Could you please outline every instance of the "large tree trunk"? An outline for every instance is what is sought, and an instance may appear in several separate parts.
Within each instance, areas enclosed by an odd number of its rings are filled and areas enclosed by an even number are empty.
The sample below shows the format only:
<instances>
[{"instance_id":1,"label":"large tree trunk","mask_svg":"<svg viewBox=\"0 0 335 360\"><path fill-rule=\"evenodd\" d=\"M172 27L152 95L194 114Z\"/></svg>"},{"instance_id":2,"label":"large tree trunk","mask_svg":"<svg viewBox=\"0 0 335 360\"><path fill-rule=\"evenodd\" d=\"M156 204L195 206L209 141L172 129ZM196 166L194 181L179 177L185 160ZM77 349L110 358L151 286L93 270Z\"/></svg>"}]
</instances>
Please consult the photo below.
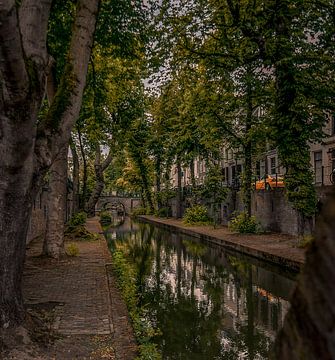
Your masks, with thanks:
<instances>
[{"instance_id":1,"label":"large tree trunk","mask_svg":"<svg viewBox=\"0 0 335 360\"><path fill-rule=\"evenodd\" d=\"M25 253L26 239L31 211L31 199L29 195L31 174L31 169L25 166L17 168L13 166L7 170L1 164L0 169L0 176L1 180L0 185L0 243L0 314L0 329L11 327L21 322L24 317L24 312L22 295L21 290L21 283ZM2 141L0 147L2 155L3 153L3 147L7 145L7 141ZM20 172L21 174L14 173L11 171Z\"/></svg>"},{"instance_id":2,"label":"large tree trunk","mask_svg":"<svg viewBox=\"0 0 335 360\"><path fill-rule=\"evenodd\" d=\"M291 299L291 307L285 319L284 326L277 339L275 349L275 359L282 359L298 360L302 359L309 360L319 359L328 360L335 359L335 338L334 334L335 314L335 268L334 264L335 254L335 194L333 193L324 208L317 222L316 228L315 241L309 249L307 253L306 263L297 284L297 287Z\"/></svg>"},{"instance_id":3,"label":"large tree trunk","mask_svg":"<svg viewBox=\"0 0 335 360\"><path fill-rule=\"evenodd\" d=\"M50 169L49 189L48 196L48 205L47 207L48 211L46 227L46 232L43 247L43 254L58 259L64 252L64 227L67 202L67 189L68 147L64 147L57 157Z\"/></svg>"},{"instance_id":4,"label":"large tree trunk","mask_svg":"<svg viewBox=\"0 0 335 360\"><path fill-rule=\"evenodd\" d=\"M87 66L91 50L99 0L79 0L77 13L70 47L68 68L45 122L41 121L36 129L38 112L44 96L48 63L48 56L46 50L46 39L51 0L22 0L17 14L17 5L15 0L0 1L0 77L1 81L0 96L0 223L0 329L14 326L22 322L24 313L21 289L21 282L25 252L26 237L30 218L32 201L46 172L59 151L69 140L71 129L79 113L83 91L86 79ZM64 97L68 103L64 107Z\"/></svg>"},{"instance_id":5,"label":"large tree trunk","mask_svg":"<svg viewBox=\"0 0 335 360\"><path fill-rule=\"evenodd\" d=\"M12 327L22 322L24 315L23 300L21 290L21 283L25 253L26 238L31 212L32 200L34 196L32 192L33 180L34 158L33 154L35 123L44 93L45 73L47 58L45 51L46 33L51 1L23 1L18 15L15 0L0 2L0 141L0 268L0 330ZM36 73L33 80L27 68L34 63Z\"/></svg>"},{"instance_id":6,"label":"large tree trunk","mask_svg":"<svg viewBox=\"0 0 335 360\"><path fill-rule=\"evenodd\" d=\"M87 212L89 216L94 216L95 212L95 206L103 190L105 185L104 176L104 172L110 164L113 158L111 150L106 158L102 164L101 161L101 153L100 146L97 146L96 153L95 166L94 164L96 180L95 181L95 186L91 195L85 207L85 211Z\"/></svg>"}]
</instances>

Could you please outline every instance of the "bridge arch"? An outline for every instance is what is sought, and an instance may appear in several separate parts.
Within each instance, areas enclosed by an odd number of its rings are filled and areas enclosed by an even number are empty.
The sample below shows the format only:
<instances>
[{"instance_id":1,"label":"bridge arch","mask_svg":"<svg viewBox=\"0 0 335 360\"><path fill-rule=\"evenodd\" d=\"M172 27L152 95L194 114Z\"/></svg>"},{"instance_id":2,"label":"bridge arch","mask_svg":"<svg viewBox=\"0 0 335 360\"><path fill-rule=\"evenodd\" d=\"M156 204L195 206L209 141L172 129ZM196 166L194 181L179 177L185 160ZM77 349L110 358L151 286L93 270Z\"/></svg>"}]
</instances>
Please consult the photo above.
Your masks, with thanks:
<instances>
[{"instance_id":1,"label":"bridge arch","mask_svg":"<svg viewBox=\"0 0 335 360\"><path fill-rule=\"evenodd\" d=\"M129 215L132 211L134 209L141 206L141 199L139 198L131 197L127 197L108 195L102 195L104 196L100 196L95 208L96 212L100 211L105 210L109 207L114 209L118 207L118 206L123 208L124 212L124 213Z\"/></svg>"}]
</instances>

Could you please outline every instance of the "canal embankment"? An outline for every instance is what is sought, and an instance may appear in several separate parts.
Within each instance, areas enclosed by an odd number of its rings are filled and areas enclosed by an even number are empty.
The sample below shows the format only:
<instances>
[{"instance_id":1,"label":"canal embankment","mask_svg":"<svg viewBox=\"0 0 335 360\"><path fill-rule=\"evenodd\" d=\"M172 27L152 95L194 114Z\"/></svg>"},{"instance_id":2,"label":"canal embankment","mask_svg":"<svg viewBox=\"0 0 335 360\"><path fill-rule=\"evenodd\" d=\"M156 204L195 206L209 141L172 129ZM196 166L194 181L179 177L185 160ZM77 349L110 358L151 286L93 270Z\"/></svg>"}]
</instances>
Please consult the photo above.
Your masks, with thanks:
<instances>
[{"instance_id":1,"label":"canal embankment","mask_svg":"<svg viewBox=\"0 0 335 360\"><path fill-rule=\"evenodd\" d=\"M252 234L240 234L232 232L226 227L222 227L214 228L208 225L195 226L185 225L181 220L168 218L160 218L153 216L143 215L138 217L140 220L157 225L169 230L175 231L201 239L221 246L227 249L239 252L259 259L265 261L270 262L294 271L300 271L305 261L305 250L297 246L298 242L297 237L289 235L276 233Z\"/></svg>"},{"instance_id":2,"label":"canal embankment","mask_svg":"<svg viewBox=\"0 0 335 360\"><path fill-rule=\"evenodd\" d=\"M100 225L98 218L88 218L85 227L87 231L94 235L90 241L79 237L65 241L65 249L76 249L76 254L63 256L58 260L48 258L41 256L43 244L42 237L37 238L30 243L27 249L23 281L23 292L27 314L27 320L16 341L16 337L6 346L3 358L0 345L0 359L42 359L46 360L57 359L67 360L78 359L112 359L133 360L137 354L137 346L125 303L117 286L116 279L111 267L112 258Z\"/></svg>"}]
</instances>

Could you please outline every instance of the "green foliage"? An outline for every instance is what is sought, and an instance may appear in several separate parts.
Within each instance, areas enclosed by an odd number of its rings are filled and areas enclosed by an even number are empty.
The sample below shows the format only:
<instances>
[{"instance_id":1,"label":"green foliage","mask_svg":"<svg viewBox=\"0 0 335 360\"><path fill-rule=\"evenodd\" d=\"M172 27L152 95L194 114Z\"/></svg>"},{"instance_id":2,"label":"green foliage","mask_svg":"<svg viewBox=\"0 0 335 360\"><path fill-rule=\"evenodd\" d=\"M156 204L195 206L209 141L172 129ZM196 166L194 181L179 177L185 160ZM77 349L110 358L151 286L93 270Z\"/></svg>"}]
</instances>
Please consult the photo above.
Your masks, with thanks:
<instances>
[{"instance_id":1,"label":"green foliage","mask_svg":"<svg viewBox=\"0 0 335 360\"><path fill-rule=\"evenodd\" d=\"M87 217L87 214L84 212L79 212L72 217L68 223L69 226L71 226L75 227L79 225L84 225L86 221Z\"/></svg>"},{"instance_id":2,"label":"green foliage","mask_svg":"<svg viewBox=\"0 0 335 360\"><path fill-rule=\"evenodd\" d=\"M170 199L173 199L176 195L176 191L171 189L165 189L158 192L157 191L156 196L157 202L161 203L164 207L168 207L168 203Z\"/></svg>"},{"instance_id":3,"label":"green foliage","mask_svg":"<svg viewBox=\"0 0 335 360\"><path fill-rule=\"evenodd\" d=\"M93 234L86 229L84 225L79 225L75 226L71 225L67 225L64 234L67 240L80 241L94 241L98 239L98 235L97 234Z\"/></svg>"},{"instance_id":4,"label":"green foliage","mask_svg":"<svg viewBox=\"0 0 335 360\"><path fill-rule=\"evenodd\" d=\"M163 207L155 211L155 215L159 217L166 217L166 218L170 216L171 210L169 207Z\"/></svg>"},{"instance_id":5,"label":"green foliage","mask_svg":"<svg viewBox=\"0 0 335 360\"><path fill-rule=\"evenodd\" d=\"M138 346L139 354L139 356L134 360L161 360L162 358L161 354L159 353L157 349L157 345L152 343L147 343L149 344L141 344Z\"/></svg>"},{"instance_id":6,"label":"green foliage","mask_svg":"<svg viewBox=\"0 0 335 360\"><path fill-rule=\"evenodd\" d=\"M117 276L117 282L122 294L122 296L127 306L137 340L139 344L139 355L138 360L144 360L155 359L159 360L162 358L157 349L157 345L151 342L152 337L160 333L144 320L144 316L145 310L138 305L139 301L139 297L136 285L136 274L135 267L129 263L121 250L115 250L113 253L113 268Z\"/></svg>"},{"instance_id":7,"label":"green foliage","mask_svg":"<svg viewBox=\"0 0 335 360\"><path fill-rule=\"evenodd\" d=\"M243 212L234 217L229 223L229 229L233 231L245 234L261 233L261 227L255 216L251 216L249 217L247 213Z\"/></svg>"},{"instance_id":8,"label":"green foliage","mask_svg":"<svg viewBox=\"0 0 335 360\"><path fill-rule=\"evenodd\" d=\"M148 209L144 207L139 207L134 209L133 209L131 213L131 216L135 217L138 216L143 215L147 215L148 211Z\"/></svg>"},{"instance_id":9,"label":"green foliage","mask_svg":"<svg viewBox=\"0 0 335 360\"><path fill-rule=\"evenodd\" d=\"M112 218L111 217L110 213L107 211L101 211L99 215L100 217L100 222L103 224L107 224L111 223Z\"/></svg>"},{"instance_id":10,"label":"green foliage","mask_svg":"<svg viewBox=\"0 0 335 360\"><path fill-rule=\"evenodd\" d=\"M79 212L73 216L67 224L66 227L64 234L65 236L68 240L81 241L93 241L97 239L97 236L88 231L85 227L86 220L88 215L84 212Z\"/></svg>"},{"instance_id":11,"label":"green foliage","mask_svg":"<svg viewBox=\"0 0 335 360\"><path fill-rule=\"evenodd\" d=\"M79 250L78 246L74 243L71 243L67 245L66 249L66 253L68 256L75 257L79 255Z\"/></svg>"},{"instance_id":12,"label":"green foliage","mask_svg":"<svg viewBox=\"0 0 335 360\"><path fill-rule=\"evenodd\" d=\"M209 219L208 212L206 207L202 205L194 205L186 210L183 219L184 224L195 225L207 224L209 223Z\"/></svg>"},{"instance_id":13,"label":"green foliage","mask_svg":"<svg viewBox=\"0 0 335 360\"><path fill-rule=\"evenodd\" d=\"M226 198L227 192L227 188L223 184L223 176L221 170L219 166L214 164L210 164L207 170L206 176L203 187L201 191L201 195L208 199L211 199L215 203L221 203Z\"/></svg>"}]
</instances>

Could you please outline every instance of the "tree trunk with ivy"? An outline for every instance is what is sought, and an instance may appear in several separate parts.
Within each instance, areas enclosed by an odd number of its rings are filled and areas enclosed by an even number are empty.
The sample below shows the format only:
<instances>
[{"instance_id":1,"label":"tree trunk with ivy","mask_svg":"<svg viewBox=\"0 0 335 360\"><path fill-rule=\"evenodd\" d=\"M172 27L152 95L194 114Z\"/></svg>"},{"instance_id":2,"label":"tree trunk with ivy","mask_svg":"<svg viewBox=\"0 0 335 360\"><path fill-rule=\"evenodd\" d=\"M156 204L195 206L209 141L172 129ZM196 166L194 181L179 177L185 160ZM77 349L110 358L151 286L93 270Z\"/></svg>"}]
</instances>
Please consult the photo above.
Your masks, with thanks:
<instances>
[{"instance_id":1,"label":"tree trunk with ivy","mask_svg":"<svg viewBox=\"0 0 335 360\"><path fill-rule=\"evenodd\" d=\"M304 111L300 103L299 96L300 89L297 80L299 76L299 71L296 67L294 56L295 52L294 44L291 41L293 24L300 11L297 7L296 3L294 8L289 0L277 0L275 3L275 16L276 46L274 66L275 68L275 99L274 120L272 124L274 135L278 148L279 156L282 163L286 170L285 179L285 186L287 194L289 200L302 217L309 217L314 215L316 208L316 195L310 163L310 152L308 143L310 135L306 134L310 121L308 112ZM304 226L300 226L300 233L304 232Z\"/></svg>"},{"instance_id":2,"label":"tree trunk with ivy","mask_svg":"<svg viewBox=\"0 0 335 360\"><path fill-rule=\"evenodd\" d=\"M334 334L335 314L335 269L334 265L335 251L334 241L335 237L335 194L333 193L324 207L316 226L315 240L307 251L306 262L298 281L297 286L291 298L291 307L285 319L283 328L277 337L275 349L273 358L280 360L283 359L298 360L303 359L307 360L322 359L335 359L335 338Z\"/></svg>"},{"instance_id":3,"label":"tree trunk with ivy","mask_svg":"<svg viewBox=\"0 0 335 360\"><path fill-rule=\"evenodd\" d=\"M87 66L91 50L99 0L79 0L77 7L77 14L74 24L67 68L49 111L45 119L37 123L37 117L44 96L49 60L46 47L46 39L51 0L24 0L19 4L14 0L0 2L0 74L2 85L0 89L0 176L1 180L0 187L0 262L0 330L19 325L25 319L21 286L27 232L31 214L32 202L47 171L59 152L69 140L72 128L80 110L82 95L86 79Z\"/></svg>"}]
</instances>

